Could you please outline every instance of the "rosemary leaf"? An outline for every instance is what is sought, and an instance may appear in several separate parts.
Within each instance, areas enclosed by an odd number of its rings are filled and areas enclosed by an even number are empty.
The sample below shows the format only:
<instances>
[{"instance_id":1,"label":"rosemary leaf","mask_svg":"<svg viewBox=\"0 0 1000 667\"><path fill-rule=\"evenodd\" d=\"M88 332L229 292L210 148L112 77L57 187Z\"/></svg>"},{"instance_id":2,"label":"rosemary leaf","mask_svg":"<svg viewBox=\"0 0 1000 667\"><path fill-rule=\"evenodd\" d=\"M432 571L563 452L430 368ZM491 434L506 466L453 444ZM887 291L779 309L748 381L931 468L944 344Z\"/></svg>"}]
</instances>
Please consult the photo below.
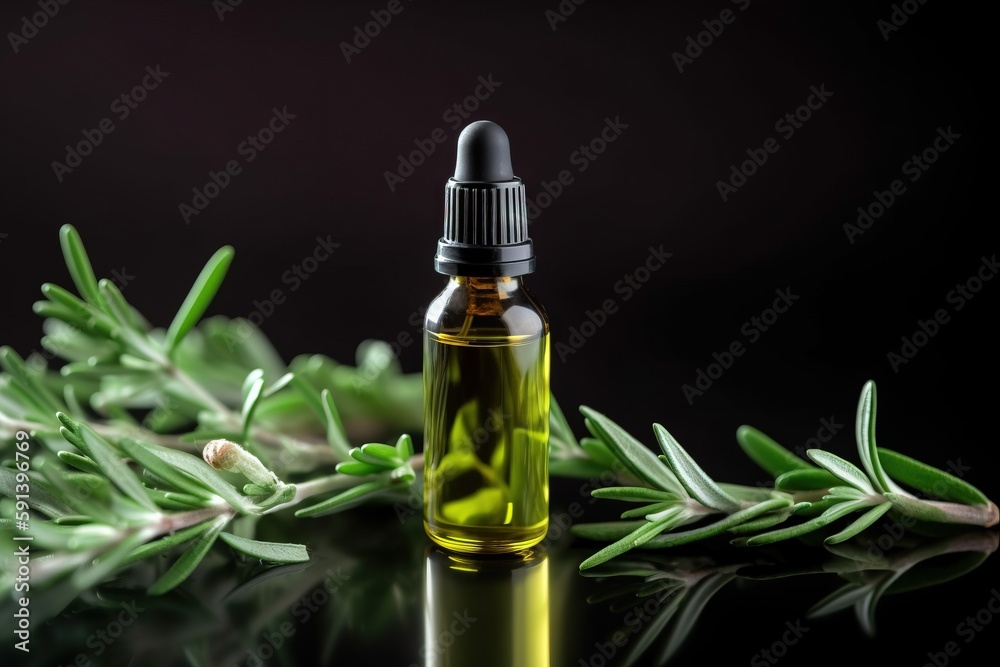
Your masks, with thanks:
<instances>
[{"instance_id":1,"label":"rosemary leaf","mask_svg":"<svg viewBox=\"0 0 1000 667\"><path fill-rule=\"evenodd\" d=\"M209 530L213 525L212 521L207 520L192 526L178 531L174 533L143 545L133 550L122 562L122 566L150 558L165 552L189 541Z\"/></svg>"},{"instance_id":2,"label":"rosemary leaf","mask_svg":"<svg viewBox=\"0 0 1000 667\"><path fill-rule=\"evenodd\" d=\"M89 426L80 424L80 433L84 447L84 453L98 465L103 473L123 492L141 506L154 512L159 510L146 493L135 474L122 460L117 452L102 438L95 433Z\"/></svg>"},{"instance_id":3,"label":"rosemary leaf","mask_svg":"<svg viewBox=\"0 0 1000 667\"><path fill-rule=\"evenodd\" d=\"M50 283L44 283L41 288L41 292L47 299L68 309L73 315L73 319L82 323L87 330L110 338L116 326L113 320L104 312L95 306L82 300L60 286Z\"/></svg>"},{"instance_id":4,"label":"rosemary leaf","mask_svg":"<svg viewBox=\"0 0 1000 667\"><path fill-rule=\"evenodd\" d=\"M607 468L593 460L575 457L569 458L560 458L551 458L549 464L549 474L555 476L582 479L594 479L599 478L601 474L607 472Z\"/></svg>"},{"instance_id":5,"label":"rosemary leaf","mask_svg":"<svg viewBox=\"0 0 1000 667\"><path fill-rule=\"evenodd\" d=\"M365 451L361 447L350 449L350 456L357 462L374 467L378 469L383 469L390 470L395 467L400 463L397 459L392 461L379 456L375 456Z\"/></svg>"},{"instance_id":6,"label":"rosemary leaf","mask_svg":"<svg viewBox=\"0 0 1000 667\"><path fill-rule=\"evenodd\" d=\"M780 498L762 502L749 508L737 511L713 523L693 529L681 532L658 536L648 541L646 546L652 548L672 547L723 534L731 528L749 520L773 511L790 506L790 501Z\"/></svg>"},{"instance_id":7,"label":"rosemary leaf","mask_svg":"<svg viewBox=\"0 0 1000 667\"><path fill-rule=\"evenodd\" d=\"M836 544L847 540L859 534L869 527L883 515L892 508L892 502L887 501L870 509L844 529L835 534L828 537L824 540L824 544Z\"/></svg>"},{"instance_id":8,"label":"rosemary leaf","mask_svg":"<svg viewBox=\"0 0 1000 667\"><path fill-rule=\"evenodd\" d=\"M781 474L775 479L775 489L788 492L797 491L820 490L828 488L839 483L840 479L825 469L813 467L808 469L791 470Z\"/></svg>"},{"instance_id":9,"label":"rosemary leaf","mask_svg":"<svg viewBox=\"0 0 1000 667\"><path fill-rule=\"evenodd\" d=\"M196 538L194 543L190 545L176 562L152 585L148 591L150 595L161 595L173 589L187 578L204 558L229 520L229 516L220 516L211 521L209 529Z\"/></svg>"},{"instance_id":10,"label":"rosemary leaf","mask_svg":"<svg viewBox=\"0 0 1000 667\"><path fill-rule=\"evenodd\" d=\"M365 476L385 471L387 469L379 465L375 465L364 462L353 460L352 461L342 462L336 465L336 472L344 474L358 476Z\"/></svg>"},{"instance_id":11,"label":"rosemary leaf","mask_svg":"<svg viewBox=\"0 0 1000 667\"><path fill-rule=\"evenodd\" d=\"M676 506L676 501L669 501L667 502L653 503L624 511L620 516L621 519L645 518L649 519L649 515L662 512L672 507Z\"/></svg>"},{"instance_id":12,"label":"rosemary leaf","mask_svg":"<svg viewBox=\"0 0 1000 667\"><path fill-rule=\"evenodd\" d=\"M33 521L31 527L34 547L67 553L72 552L85 552L93 550L104 550L113 545L120 535L119 530L108 525L97 523L91 523L80 525L61 525L51 521ZM0 528L13 529L15 522L11 519L0 519Z\"/></svg>"},{"instance_id":13,"label":"rosemary leaf","mask_svg":"<svg viewBox=\"0 0 1000 667\"><path fill-rule=\"evenodd\" d=\"M870 380L863 386L857 410L855 429L856 438L860 457L864 468L879 493L902 491L891 482L881 465L876 447L875 434L877 396L874 382Z\"/></svg>"},{"instance_id":14,"label":"rosemary leaf","mask_svg":"<svg viewBox=\"0 0 1000 667\"><path fill-rule=\"evenodd\" d=\"M683 510L678 508L677 512L665 516L654 522L643 521L641 526L624 537L602 549L582 562L579 567L580 570L585 570L605 562L621 554L626 552L648 540L661 532L681 523L684 516Z\"/></svg>"},{"instance_id":15,"label":"rosemary leaf","mask_svg":"<svg viewBox=\"0 0 1000 667\"><path fill-rule=\"evenodd\" d=\"M266 499L258 501L257 507L262 511L269 509L292 501L296 494L296 486L293 484L287 484L276 490Z\"/></svg>"},{"instance_id":16,"label":"rosemary leaf","mask_svg":"<svg viewBox=\"0 0 1000 667\"><path fill-rule=\"evenodd\" d=\"M386 479L381 479L360 484L320 503L296 511L295 517L317 517L341 511L373 496L384 493L394 486L393 481Z\"/></svg>"},{"instance_id":17,"label":"rosemary leaf","mask_svg":"<svg viewBox=\"0 0 1000 667\"><path fill-rule=\"evenodd\" d=\"M151 477L154 482L161 480L174 489L184 492L207 501L213 499L216 494L212 493L207 486L200 483L193 477L184 473L152 452L153 445L130 437L125 437L120 442L120 446L132 459L145 468L146 477Z\"/></svg>"},{"instance_id":18,"label":"rosemary leaf","mask_svg":"<svg viewBox=\"0 0 1000 667\"><path fill-rule=\"evenodd\" d=\"M78 232L72 225L66 224L61 227L59 236L65 262L75 285L81 296L92 305L106 311L99 290L97 281L90 261Z\"/></svg>"},{"instance_id":19,"label":"rosemary leaf","mask_svg":"<svg viewBox=\"0 0 1000 667\"><path fill-rule=\"evenodd\" d=\"M256 369L248 374L243 386L243 401L241 411L241 433L240 442L246 442L249 434L254 412L262 395L264 387L264 373L262 369Z\"/></svg>"},{"instance_id":20,"label":"rosemary leaf","mask_svg":"<svg viewBox=\"0 0 1000 667\"><path fill-rule=\"evenodd\" d=\"M788 495L766 486L749 486L719 482L718 486L734 498L745 503L755 503L772 499L776 497L783 497Z\"/></svg>"},{"instance_id":21,"label":"rosemary leaf","mask_svg":"<svg viewBox=\"0 0 1000 667\"><path fill-rule=\"evenodd\" d=\"M648 522L641 520L637 521L617 521L576 524L571 527L571 533L582 538L598 541L605 541L620 540Z\"/></svg>"},{"instance_id":22,"label":"rosemary leaf","mask_svg":"<svg viewBox=\"0 0 1000 667\"><path fill-rule=\"evenodd\" d=\"M101 469L93 460L88 457L77 454L73 452L63 450L56 453L58 458L69 465L82 471L97 474L101 474ZM78 447L75 442L71 441L71 443ZM79 438L79 436L72 436L75 438ZM82 443L82 439L79 441Z\"/></svg>"},{"instance_id":23,"label":"rosemary leaf","mask_svg":"<svg viewBox=\"0 0 1000 667\"><path fill-rule=\"evenodd\" d=\"M390 463L395 467L403 462L400 458L398 453L395 447L379 443L366 443L360 448L362 453L372 458L380 459L385 462Z\"/></svg>"},{"instance_id":24,"label":"rosemary leaf","mask_svg":"<svg viewBox=\"0 0 1000 667\"><path fill-rule=\"evenodd\" d=\"M853 512L872 506L872 502L868 500L856 500L837 504L831 507L819 516L797 525L757 535L747 539L738 538L734 543L749 546L761 546L800 536L821 528L836 520Z\"/></svg>"},{"instance_id":25,"label":"rosemary leaf","mask_svg":"<svg viewBox=\"0 0 1000 667\"><path fill-rule=\"evenodd\" d=\"M747 425L741 425L736 432L736 440L746 455L763 469L775 477L794 470L815 470L814 466L797 456L757 429Z\"/></svg>"},{"instance_id":26,"label":"rosemary leaf","mask_svg":"<svg viewBox=\"0 0 1000 667\"><path fill-rule=\"evenodd\" d=\"M596 498L606 498L634 502L642 502L676 500L678 499L675 495L669 492L643 487L632 487L613 486L594 489L590 494Z\"/></svg>"},{"instance_id":27,"label":"rosemary leaf","mask_svg":"<svg viewBox=\"0 0 1000 667\"><path fill-rule=\"evenodd\" d=\"M639 479L656 488L674 493L678 498L686 497L687 493L677 478L658 458L655 454L616 423L604 415L586 406L581 406L580 410L587 419L586 423L594 432L594 436L600 438L616 455L629 471Z\"/></svg>"},{"instance_id":28,"label":"rosemary leaf","mask_svg":"<svg viewBox=\"0 0 1000 667\"><path fill-rule=\"evenodd\" d=\"M575 450L579 448L580 444L577 440L559 404L553 395L550 399L550 418L551 438L553 442L564 445L566 449Z\"/></svg>"},{"instance_id":29,"label":"rosemary leaf","mask_svg":"<svg viewBox=\"0 0 1000 667\"><path fill-rule=\"evenodd\" d=\"M608 469L612 469L619 462L614 454L603 441L596 438L586 437L580 440L580 448L596 463Z\"/></svg>"},{"instance_id":30,"label":"rosemary leaf","mask_svg":"<svg viewBox=\"0 0 1000 667\"><path fill-rule=\"evenodd\" d=\"M130 553L149 539L149 535L141 529L127 536L117 545L97 558L90 567L76 570L71 577L71 584L78 590L85 590L106 578L109 574L122 566L126 561Z\"/></svg>"},{"instance_id":31,"label":"rosemary leaf","mask_svg":"<svg viewBox=\"0 0 1000 667\"><path fill-rule=\"evenodd\" d=\"M398 439L395 448L400 459L405 462L415 455L414 448L412 439L410 435L403 433Z\"/></svg>"},{"instance_id":32,"label":"rosemary leaf","mask_svg":"<svg viewBox=\"0 0 1000 667\"><path fill-rule=\"evenodd\" d=\"M731 527L727 529L730 534L739 536L746 535L751 535L762 531L784 522L792 516L791 507L781 511L775 511L764 515L759 518L747 521Z\"/></svg>"},{"instance_id":33,"label":"rosemary leaf","mask_svg":"<svg viewBox=\"0 0 1000 667\"><path fill-rule=\"evenodd\" d=\"M831 498L842 500L858 500L866 497L866 494L853 486L831 486L825 496L824 494L824 499Z\"/></svg>"},{"instance_id":34,"label":"rosemary leaf","mask_svg":"<svg viewBox=\"0 0 1000 667\"><path fill-rule=\"evenodd\" d=\"M73 327L78 330L88 330L90 325L89 321L86 317L82 316L76 311L62 304L46 300L35 301L32 307L33 312L42 317L46 318L50 318L49 321L59 321ZM43 344L46 339L43 337Z\"/></svg>"},{"instance_id":35,"label":"rosemary leaf","mask_svg":"<svg viewBox=\"0 0 1000 667\"><path fill-rule=\"evenodd\" d=\"M0 351L0 368L12 376L17 384L32 401L34 407L49 415L62 409L58 401L51 391L40 382L38 374L28 369L23 358L9 346L1 346Z\"/></svg>"},{"instance_id":36,"label":"rosemary leaf","mask_svg":"<svg viewBox=\"0 0 1000 667\"><path fill-rule=\"evenodd\" d=\"M328 443L341 457L346 459L349 454L350 448L341 417L329 389L323 389L320 396L322 404L322 414L324 418Z\"/></svg>"},{"instance_id":37,"label":"rosemary leaf","mask_svg":"<svg viewBox=\"0 0 1000 667\"><path fill-rule=\"evenodd\" d=\"M61 500L45 485L35 479L31 484L30 505L32 509L40 512L51 518L55 518L76 515L76 511L70 508ZM17 496L17 471L0 466L0 494L12 499Z\"/></svg>"},{"instance_id":38,"label":"rosemary leaf","mask_svg":"<svg viewBox=\"0 0 1000 667\"><path fill-rule=\"evenodd\" d=\"M287 386L291 381L294 373L288 372L285 373L264 390L263 394L263 398L267 398L275 394Z\"/></svg>"},{"instance_id":39,"label":"rosemary leaf","mask_svg":"<svg viewBox=\"0 0 1000 667\"><path fill-rule=\"evenodd\" d=\"M166 333L165 345L169 356L173 355L184 336L191 330L207 309L218 290L226 274L235 252L231 246L224 246L211 257L197 278L175 316Z\"/></svg>"},{"instance_id":40,"label":"rosemary leaf","mask_svg":"<svg viewBox=\"0 0 1000 667\"><path fill-rule=\"evenodd\" d=\"M857 467L839 456L817 449L810 449L807 453L812 460L842 481L870 495L875 495L876 491L868 477Z\"/></svg>"},{"instance_id":41,"label":"rosemary leaf","mask_svg":"<svg viewBox=\"0 0 1000 667\"><path fill-rule=\"evenodd\" d=\"M719 487L697 464L669 432L659 424L654 424L653 428L657 438L672 469L691 496L706 506L724 512L730 513L739 509L741 503Z\"/></svg>"},{"instance_id":42,"label":"rosemary leaf","mask_svg":"<svg viewBox=\"0 0 1000 667\"><path fill-rule=\"evenodd\" d=\"M140 316L134 308L128 304L121 292L115 283L107 279L100 279L98 283L99 292L104 299L114 317L122 326L130 328L139 333L145 332L146 327Z\"/></svg>"},{"instance_id":43,"label":"rosemary leaf","mask_svg":"<svg viewBox=\"0 0 1000 667\"><path fill-rule=\"evenodd\" d=\"M989 499L977 488L955 476L897 452L879 447L878 451L885 470L896 479L926 494L932 495L942 500L968 504L989 504Z\"/></svg>"},{"instance_id":44,"label":"rosemary leaf","mask_svg":"<svg viewBox=\"0 0 1000 667\"><path fill-rule=\"evenodd\" d=\"M244 538L230 533L223 532L219 535L220 539L234 549L251 557L274 563L293 563L306 562L310 559L305 546L300 544L267 542Z\"/></svg>"}]
</instances>

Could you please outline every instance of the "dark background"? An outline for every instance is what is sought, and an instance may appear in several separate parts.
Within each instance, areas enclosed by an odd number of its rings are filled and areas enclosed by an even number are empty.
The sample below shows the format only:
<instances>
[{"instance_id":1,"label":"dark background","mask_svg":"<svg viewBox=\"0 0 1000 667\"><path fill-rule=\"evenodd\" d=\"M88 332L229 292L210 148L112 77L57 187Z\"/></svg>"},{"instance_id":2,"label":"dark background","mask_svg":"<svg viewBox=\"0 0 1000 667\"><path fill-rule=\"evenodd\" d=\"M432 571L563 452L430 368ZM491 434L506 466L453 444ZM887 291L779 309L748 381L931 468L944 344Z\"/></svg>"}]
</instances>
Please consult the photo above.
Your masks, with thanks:
<instances>
[{"instance_id":1,"label":"dark background","mask_svg":"<svg viewBox=\"0 0 1000 667\"><path fill-rule=\"evenodd\" d=\"M468 118L496 120L510 136L515 170L533 199L566 168L575 179L530 226L539 264L529 284L548 311L556 344L609 297L620 309L565 362L553 353L552 387L568 413L581 402L599 408L651 442L650 422L660 421L718 478L751 483L762 477L738 452L732 434L740 423L753 423L792 448L807 443L826 417L844 425L828 448L853 457L853 417L861 384L874 378L880 391L879 441L941 466L960 457L969 479L997 497L993 456L997 357L993 326L1000 286L991 281L959 311L945 296L997 251L993 226L994 157L984 143L990 124L992 79L978 70L990 62L991 25L973 7L928 1L886 40L876 23L892 14L892 3L750 3L745 11L730 1L644 4L586 1L553 30L545 14L557 1L533 4L410 2L347 64L340 46L386 2L293 3L247 0L222 16L204 2L71 2L15 53L8 43L0 64L4 92L0 261L1 341L25 353L37 346L41 323L30 311L42 281L69 282L59 254L57 229L68 221L79 227L99 276L119 269L132 276L124 294L156 323L166 325L204 261L222 244L236 246L236 261L210 312L247 317L276 288L288 297L261 326L286 358L312 351L350 362L359 341L420 333L411 318L444 284L431 267L458 130L441 116L491 75L501 86ZM771 305L777 288L788 288L800 299L691 405L680 389L742 335L742 324ZM769 137L777 137L780 149L724 203L715 185ZM234 158L244 170L187 225L177 208ZM853 245L842 228L897 178L907 190ZM911 361L894 371L886 357L941 307L952 317ZM107 116L116 128L59 183L51 165ZM736 18L681 74L671 56L728 7ZM392 192L383 176L438 127L449 138ZM613 286L660 245L674 256L627 302ZM108 107L157 64L170 75L122 121ZM901 167L948 126L961 137L914 183ZM267 124L275 107L296 117L249 165L236 146ZM774 124L822 85L834 95L790 138L781 137ZM341 245L296 291L281 276L312 252L319 235ZM609 116L629 127L580 173L570 154L597 137ZM4 2L0 28L17 31L34 2ZM419 345L401 350L404 369L419 371ZM979 604L980 588L968 591L966 608Z\"/></svg>"}]
</instances>

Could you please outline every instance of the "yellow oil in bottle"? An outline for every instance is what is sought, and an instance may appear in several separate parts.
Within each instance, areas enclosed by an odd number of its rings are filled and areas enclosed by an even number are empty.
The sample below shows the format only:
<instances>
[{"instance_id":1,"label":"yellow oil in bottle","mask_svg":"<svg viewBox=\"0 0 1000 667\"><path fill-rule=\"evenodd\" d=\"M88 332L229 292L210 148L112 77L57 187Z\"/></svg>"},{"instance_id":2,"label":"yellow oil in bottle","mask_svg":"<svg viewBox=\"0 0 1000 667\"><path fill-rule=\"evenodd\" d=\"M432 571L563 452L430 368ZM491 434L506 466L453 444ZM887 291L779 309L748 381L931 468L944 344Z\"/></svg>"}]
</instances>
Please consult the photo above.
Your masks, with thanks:
<instances>
[{"instance_id":1,"label":"yellow oil in bottle","mask_svg":"<svg viewBox=\"0 0 1000 667\"><path fill-rule=\"evenodd\" d=\"M524 549L540 541L546 533L548 517L548 386L549 340L547 331L540 336L468 337L428 333L425 342L425 523L428 534L440 545L458 551L481 553L509 552Z\"/></svg>"}]
</instances>

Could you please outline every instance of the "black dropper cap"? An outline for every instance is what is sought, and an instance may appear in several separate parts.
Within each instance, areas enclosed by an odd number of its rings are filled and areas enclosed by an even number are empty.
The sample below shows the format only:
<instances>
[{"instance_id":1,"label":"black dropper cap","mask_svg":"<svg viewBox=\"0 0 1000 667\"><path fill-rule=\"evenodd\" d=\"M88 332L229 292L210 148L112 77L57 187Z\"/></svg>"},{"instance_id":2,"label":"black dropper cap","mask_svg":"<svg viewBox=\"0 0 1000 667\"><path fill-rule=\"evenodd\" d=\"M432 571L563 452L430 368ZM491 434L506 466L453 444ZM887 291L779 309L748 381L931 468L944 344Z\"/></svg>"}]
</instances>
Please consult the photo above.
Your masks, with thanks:
<instances>
[{"instance_id":1,"label":"black dropper cap","mask_svg":"<svg viewBox=\"0 0 1000 667\"><path fill-rule=\"evenodd\" d=\"M445 202L444 236L439 240L434 269L443 274L461 276L517 276L534 272L535 262L532 241L528 238L525 187L513 174L508 137L500 126L490 121L477 121L468 125L459 136L455 175L446 183Z\"/></svg>"}]
</instances>

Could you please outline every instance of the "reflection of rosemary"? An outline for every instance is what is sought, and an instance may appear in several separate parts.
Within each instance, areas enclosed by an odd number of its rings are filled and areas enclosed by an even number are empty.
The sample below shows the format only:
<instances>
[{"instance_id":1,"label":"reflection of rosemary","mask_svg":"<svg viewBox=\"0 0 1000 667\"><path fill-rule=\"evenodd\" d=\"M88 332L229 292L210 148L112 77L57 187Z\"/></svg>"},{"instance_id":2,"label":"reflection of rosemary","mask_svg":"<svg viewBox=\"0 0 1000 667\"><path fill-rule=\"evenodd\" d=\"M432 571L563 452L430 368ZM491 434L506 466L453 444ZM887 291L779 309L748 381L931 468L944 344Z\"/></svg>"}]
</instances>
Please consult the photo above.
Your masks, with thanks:
<instances>
[{"instance_id":1,"label":"reflection of rosemary","mask_svg":"<svg viewBox=\"0 0 1000 667\"><path fill-rule=\"evenodd\" d=\"M875 446L876 391L871 380L862 389L856 420L856 439L863 470L837 456L815 448L806 452L815 465L800 459L762 433L745 425L738 430L736 439L749 457L776 477L774 490L715 483L665 429L656 423L653 428L664 454L658 457L604 415L582 407L588 428L605 448L605 455L624 465L640 485L594 490L592 496L644 503L641 507L624 512L621 518L638 520L578 525L572 531L579 536L614 542L581 563L581 569L590 568L637 547L664 548L720 535L732 535L734 544L752 546L771 544L818 530L857 511L863 514L841 530L824 538L827 545L837 544L856 536L889 511L920 521L989 527L998 524L998 507L975 487L945 472L895 452ZM812 517L793 526L774 528L794 516ZM908 485L926 497L920 497L901 487L896 480ZM669 531L698 521L698 527L676 532ZM699 521L707 516L722 517L703 525Z\"/></svg>"},{"instance_id":2,"label":"reflection of rosemary","mask_svg":"<svg viewBox=\"0 0 1000 667\"><path fill-rule=\"evenodd\" d=\"M296 516L322 516L377 498L408 503L418 497L423 459L405 433L392 445L371 442L356 448L348 443L421 428L422 384L420 374L403 374L387 343L363 342L356 367L341 365L321 355L301 356L286 365L260 332L245 321L214 317L202 320L232 261L233 249L224 247L209 260L167 329L153 328L111 280L97 280L76 230L66 225L60 233L63 254L77 294L48 283L34 309L44 319L43 351L24 359L8 347L0 347L0 454L12 460L15 440L31 434L31 475L8 460L0 470L0 533L14 533L18 526L10 518L21 486L30 477L33 549L49 557L34 559L32 583L41 587L59 580L77 592L104 580L132 562L181 551L149 590L161 594L183 582L219 540L252 560L277 563L308 560L305 546L252 539L262 518L298 505ZM714 483L660 425L654 429L665 454L659 458L608 418L583 407L591 437L578 441L555 400L551 408L550 473L587 478L608 476L625 485L594 490L593 495L643 503L614 523L576 526L577 535L614 542L582 564L586 569L635 547L664 547L725 533L737 535L742 544L763 544L804 534L858 510L866 513L827 542L845 541L890 510L928 521L990 525L997 522L997 507L967 483L904 456L874 447L875 386L868 384L859 407L858 440L865 472L825 452L809 452L817 467L802 461L753 429L741 428L737 438L750 457L777 476L774 490ZM11 585L15 576L9 558L0 563L0 585ZM899 487L890 475L940 500L924 500ZM804 522L770 530L793 516L812 516ZM57 372L47 368L46 358L66 361ZM192 453L211 441L202 459Z\"/></svg>"},{"instance_id":3,"label":"reflection of rosemary","mask_svg":"<svg viewBox=\"0 0 1000 667\"><path fill-rule=\"evenodd\" d=\"M635 608L637 600L654 601L653 619L623 657L621 667L632 666L657 643L662 648L658 658L647 660L645 664L666 665L681 646L703 610L719 590L733 580L773 580L804 575L835 574L847 582L814 605L803 615L808 619L822 617L853 607L860 626L868 636L875 636L876 606L885 595L904 594L952 580L976 568L998 548L997 532L979 529L940 539L903 540L889 556L874 554L871 549L842 543L816 552L817 561L808 563L740 562L733 563L717 562L706 556L675 556L666 552L646 552L639 557L620 558L588 570L583 574L598 579L596 590L587 600L593 604L612 602L611 611L618 612ZM740 555L749 556L753 551L739 551ZM945 554L954 555L953 559L940 559Z\"/></svg>"}]
</instances>

